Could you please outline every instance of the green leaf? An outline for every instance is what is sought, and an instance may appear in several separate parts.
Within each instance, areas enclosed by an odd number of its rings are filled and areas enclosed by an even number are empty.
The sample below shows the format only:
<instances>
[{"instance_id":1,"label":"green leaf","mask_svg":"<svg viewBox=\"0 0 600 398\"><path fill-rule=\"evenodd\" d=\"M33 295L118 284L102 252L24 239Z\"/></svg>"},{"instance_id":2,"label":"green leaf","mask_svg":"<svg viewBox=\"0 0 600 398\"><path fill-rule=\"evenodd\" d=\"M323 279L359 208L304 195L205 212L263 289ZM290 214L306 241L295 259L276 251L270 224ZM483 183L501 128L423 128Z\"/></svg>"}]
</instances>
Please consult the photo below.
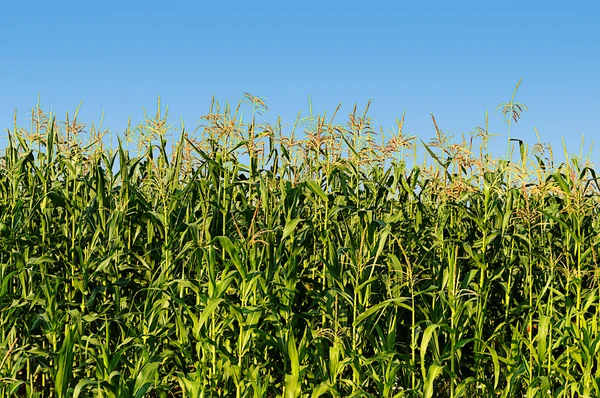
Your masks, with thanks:
<instances>
[{"instance_id":1,"label":"green leaf","mask_svg":"<svg viewBox=\"0 0 600 398\"><path fill-rule=\"evenodd\" d=\"M236 268L240 273L245 280L247 275L246 270L242 265L241 259L240 259L237 248L227 236L219 236L216 238L220 243L225 250Z\"/></svg>"},{"instance_id":2,"label":"green leaf","mask_svg":"<svg viewBox=\"0 0 600 398\"><path fill-rule=\"evenodd\" d=\"M67 392L72 379L74 364L73 366L75 354L74 348L75 342L75 329L65 325L65 335L63 343L58 354L57 365L58 369L55 378L55 389L57 397L61 398L67 396Z\"/></svg>"},{"instance_id":3,"label":"green leaf","mask_svg":"<svg viewBox=\"0 0 600 398\"><path fill-rule=\"evenodd\" d=\"M326 382L322 382L321 384L314 389L311 395L311 398L317 398L331 391L331 389L330 384Z\"/></svg>"},{"instance_id":4,"label":"green leaf","mask_svg":"<svg viewBox=\"0 0 600 398\"><path fill-rule=\"evenodd\" d=\"M133 392L133 398L142 398L146 393L151 386L159 365L159 362L151 362L144 365L136 379Z\"/></svg>"},{"instance_id":5,"label":"green leaf","mask_svg":"<svg viewBox=\"0 0 600 398\"><path fill-rule=\"evenodd\" d=\"M327 194L323 191L321 187L316 181L310 180L306 182L306 186L307 186L309 190L318 195L322 199L327 203L328 199Z\"/></svg>"},{"instance_id":6,"label":"green leaf","mask_svg":"<svg viewBox=\"0 0 600 398\"><path fill-rule=\"evenodd\" d=\"M539 364L543 366L547 356L547 339L550 328L551 328L550 317L544 315L540 315L540 320L538 326L538 332L536 337L537 343L537 352L539 360L544 362Z\"/></svg>"},{"instance_id":7,"label":"green leaf","mask_svg":"<svg viewBox=\"0 0 600 398\"><path fill-rule=\"evenodd\" d=\"M433 336L433 334L437 328L441 326L438 324L431 324L426 328L422 338L420 347L421 367L423 377L425 378L428 376L426 375L425 360L426 354L429 343Z\"/></svg>"},{"instance_id":8,"label":"green leaf","mask_svg":"<svg viewBox=\"0 0 600 398\"><path fill-rule=\"evenodd\" d=\"M432 398L434 391L434 387L433 385L435 380L443 371L444 367L438 364L434 363L429 368L427 372L427 376L425 380L424 387L424 398Z\"/></svg>"},{"instance_id":9,"label":"green leaf","mask_svg":"<svg viewBox=\"0 0 600 398\"><path fill-rule=\"evenodd\" d=\"M301 392L301 387L299 379L300 373L300 368L298 352L296 345L294 336L292 330L288 330L288 339L287 349L289 361L290 361L291 373L285 376L285 386L286 398L295 398L300 396Z\"/></svg>"},{"instance_id":10,"label":"green leaf","mask_svg":"<svg viewBox=\"0 0 600 398\"><path fill-rule=\"evenodd\" d=\"M73 398L78 398L83 389L87 386L92 385L98 384L98 381L96 380L86 378L80 380L75 387L73 394Z\"/></svg>"},{"instance_id":11,"label":"green leaf","mask_svg":"<svg viewBox=\"0 0 600 398\"><path fill-rule=\"evenodd\" d=\"M488 343L487 348L490 353L492 360L494 368L494 389L496 389L498 385L500 373L500 367L497 353L495 349L490 345Z\"/></svg>"},{"instance_id":12,"label":"green leaf","mask_svg":"<svg viewBox=\"0 0 600 398\"><path fill-rule=\"evenodd\" d=\"M404 303L411 299L403 297L399 297L397 298L391 298L386 300L371 307L367 310L363 312L358 316L356 318L353 323L355 327L360 325L364 320L376 313L384 309L388 306L392 304L402 307L412 312L412 307Z\"/></svg>"},{"instance_id":13,"label":"green leaf","mask_svg":"<svg viewBox=\"0 0 600 398\"><path fill-rule=\"evenodd\" d=\"M296 228L299 222L303 221L304 220L300 218L296 218L286 223L285 227L284 227L282 239L283 240L292 234Z\"/></svg>"}]
</instances>

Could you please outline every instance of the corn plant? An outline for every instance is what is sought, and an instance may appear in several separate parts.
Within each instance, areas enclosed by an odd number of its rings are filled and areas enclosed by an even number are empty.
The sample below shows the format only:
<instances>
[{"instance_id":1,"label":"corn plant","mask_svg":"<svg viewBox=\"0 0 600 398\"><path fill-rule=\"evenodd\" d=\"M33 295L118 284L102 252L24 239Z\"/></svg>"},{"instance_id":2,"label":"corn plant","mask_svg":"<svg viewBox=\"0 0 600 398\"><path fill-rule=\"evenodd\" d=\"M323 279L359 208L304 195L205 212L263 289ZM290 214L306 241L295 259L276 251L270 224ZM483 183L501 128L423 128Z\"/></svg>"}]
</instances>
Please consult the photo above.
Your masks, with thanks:
<instances>
[{"instance_id":1,"label":"corn plant","mask_svg":"<svg viewBox=\"0 0 600 398\"><path fill-rule=\"evenodd\" d=\"M600 230L598 179L589 158L565 156L565 163L554 164L551 148L539 142L530 149L523 139L508 138L519 145L519 159L495 159L487 149L491 136L487 112L484 126L457 140L443 132L433 114L434 134L429 143L403 132L404 114L393 131L377 133L367 110L353 109L345 122L336 122L339 107L331 114L299 115L288 132L280 120L273 124L260 121L268 109L264 98L248 95L234 108L215 100L195 130L173 127L159 100L157 112L133 127L130 122L114 148L107 148L107 130L80 122L77 110L62 121L37 105L32 111L29 131L15 124L7 132L7 146L0 159L0 395L5 396L83 397L183 396L188 397L515 397L600 397L600 299L598 261ZM499 105L511 129L526 108L515 100L518 83L509 102Z\"/></svg>"}]
</instances>

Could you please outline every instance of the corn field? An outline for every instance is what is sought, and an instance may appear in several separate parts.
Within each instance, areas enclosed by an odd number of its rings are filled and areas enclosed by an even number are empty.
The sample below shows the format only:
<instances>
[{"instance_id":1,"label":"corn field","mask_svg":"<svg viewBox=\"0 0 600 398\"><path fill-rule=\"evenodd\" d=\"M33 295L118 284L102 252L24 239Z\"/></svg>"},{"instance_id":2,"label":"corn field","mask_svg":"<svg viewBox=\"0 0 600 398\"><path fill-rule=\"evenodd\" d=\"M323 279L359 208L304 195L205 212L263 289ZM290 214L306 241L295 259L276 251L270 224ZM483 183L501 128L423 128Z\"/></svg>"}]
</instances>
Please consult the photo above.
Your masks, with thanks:
<instances>
[{"instance_id":1,"label":"corn field","mask_svg":"<svg viewBox=\"0 0 600 398\"><path fill-rule=\"evenodd\" d=\"M432 114L434 136L428 143L403 132L404 116L391 131L375 131L367 109L352 111L344 123L333 122L337 113L300 117L290 126L259 122L267 106L261 98L249 95L235 108L214 103L195 131L171 127L159 100L157 112L135 126L129 124L113 149L107 146L105 129L80 123L76 113L61 120L35 106L29 130L16 125L7 130L6 150L0 160L0 396L55 397L585 397L600 397L600 278L597 255L600 248L599 185L589 160L576 156L556 165L550 147L508 138L509 153L506 159L492 157L487 146L493 138L486 124L456 141L442 131ZM509 125L516 123L525 107L512 100L500 107Z\"/></svg>"}]
</instances>

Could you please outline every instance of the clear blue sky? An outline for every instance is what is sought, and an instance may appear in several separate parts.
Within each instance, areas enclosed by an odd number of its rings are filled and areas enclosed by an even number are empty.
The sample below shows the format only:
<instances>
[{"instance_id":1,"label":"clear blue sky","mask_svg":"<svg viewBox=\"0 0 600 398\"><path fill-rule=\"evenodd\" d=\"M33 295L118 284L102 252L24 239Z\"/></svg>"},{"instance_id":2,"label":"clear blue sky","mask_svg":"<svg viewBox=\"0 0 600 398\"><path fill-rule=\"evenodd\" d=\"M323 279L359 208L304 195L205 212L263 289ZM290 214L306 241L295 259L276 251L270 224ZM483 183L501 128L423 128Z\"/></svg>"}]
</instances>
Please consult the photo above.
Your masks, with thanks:
<instances>
[{"instance_id":1,"label":"clear blue sky","mask_svg":"<svg viewBox=\"0 0 600 398\"><path fill-rule=\"evenodd\" d=\"M434 132L429 113L433 112L442 131L459 136L484 123L484 112L509 99L516 81L524 79L516 99L530 107L512 133L532 145L536 142L533 126L538 127L543 141L551 142L558 153L561 149L561 136L565 137L570 152L578 152L582 134L590 141L600 137L598 114L600 107L600 8L592 2L500 2L464 1L324 2L303 0L299 2L265 1L162 2L110 1L97 2L47 1L11 1L3 5L0 27L0 128L12 127L13 110L20 111L20 125L27 126L25 116L40 95L42 107L62 115L84 100L81 116L87 122L98 119L105 111L105 126L122 133L129 115L135 123L142 119L142 107L155 112L158 94L169 107L173 123L183 116L188 127L195 127L199 117L207 112L211 97L236 103L245 92L268 98L268 120L281 116L290 124L299 110L308 111L308 95L312 95L314 111L331 113L339 102L343 104L340 122L357 102L362 107L372 97L371 115L378 126L391 127L406 109L406 132L428 140ZM504 134L493 141L500 155L505 153L505 127L500 113L491 116L492 132Z\"/></svg>"}]
</instances>

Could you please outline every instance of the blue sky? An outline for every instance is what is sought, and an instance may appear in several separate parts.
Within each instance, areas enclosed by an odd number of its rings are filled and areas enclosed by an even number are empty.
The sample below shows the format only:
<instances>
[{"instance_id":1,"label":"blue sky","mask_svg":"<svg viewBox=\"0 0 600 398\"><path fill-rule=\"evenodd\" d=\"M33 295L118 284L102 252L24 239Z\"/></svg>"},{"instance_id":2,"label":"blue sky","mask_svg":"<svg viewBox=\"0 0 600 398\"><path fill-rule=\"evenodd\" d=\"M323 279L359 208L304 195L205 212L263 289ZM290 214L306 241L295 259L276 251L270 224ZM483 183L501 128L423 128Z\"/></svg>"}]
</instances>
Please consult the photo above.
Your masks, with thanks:
<instances>
[{"instance_id":1,"label":"blue sky","mask_svg":"<svg viewBox=\"0 0 600 398\"><path fill-rule=\"evenodd\" d=\"M0 128L12 127L13 112L17 108L21 126L28 126L25 116L40 95L42 107L62 115L84 100L80 116L84 122L97 121L104 110L104 125L116 133L122 132L130 115L134 123L142 120L142 107L155 112L158 94L169 108L173 123L181 117L191 129L207 111L213 95L221 101L237 102L245 92L268 98L268 121L280 116L290 124L299 110L308 111L308 95L312 97L314 111L331 113L340 101L343 107L336 121L342 121L356 103L362 108L371 97L371 114L376 124L390 129L406 109L405 131L428 141L434 133L429 112L434 112L440 129L457 137L484 123L484 110L489 109L492 133L503 134L492 141L498 154L504 155L506 130L501 113L491 114L500 101L508 101L517 80L524 78L516 99L530 107L513 131L513 136L535 145L534 125L545 142L550 142L559 153L563 135L570 153L578 152L583 133L588 143L600 135L597 118L600 107L600 29L597 20L600 10L594 3L512 2L444 2L440 1L388 2L270 2L151 2L14 1L4 5L0 27Z\"/></svg>"}]
</instances>

